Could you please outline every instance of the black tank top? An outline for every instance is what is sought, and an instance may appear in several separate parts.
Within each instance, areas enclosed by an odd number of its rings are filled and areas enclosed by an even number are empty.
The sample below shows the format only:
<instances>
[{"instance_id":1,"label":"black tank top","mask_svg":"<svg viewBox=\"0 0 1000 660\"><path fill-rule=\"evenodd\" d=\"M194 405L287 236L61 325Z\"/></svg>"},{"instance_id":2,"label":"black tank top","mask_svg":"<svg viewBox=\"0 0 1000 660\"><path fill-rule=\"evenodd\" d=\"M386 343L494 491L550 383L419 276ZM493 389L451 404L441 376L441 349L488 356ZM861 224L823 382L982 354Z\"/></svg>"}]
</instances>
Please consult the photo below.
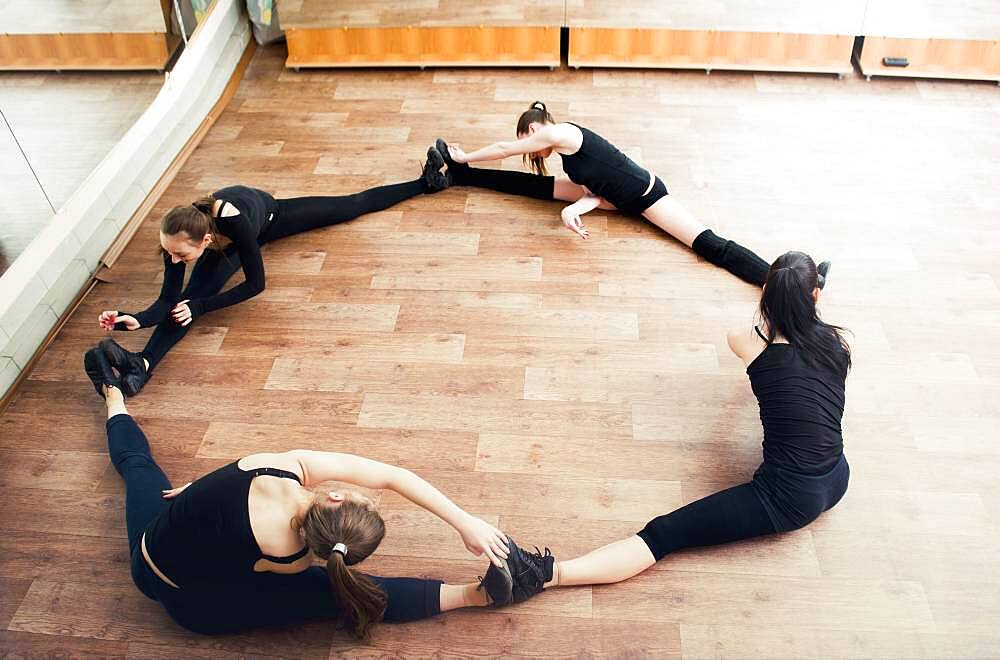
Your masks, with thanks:
<instances>
[{"instance_id":1,"label":"black tank top","mask_svg":"<svg viewBox=\"0 0 1000 660\"><path fill-rule=\"evenodd\" d=\"M752 389L758 400L764 433L763 452L765 462L800 473L814 475L826 473L833 468L843 453L843 442L841 422L845 403L845 379L829 370L808 365L791 344L770 343L747 368Z\"/></svg>"},{"instance_id":2,"label":"black tank top","mask_svg":"<svg viewBox=\"0 0 1000 660\"><path fill-rule=\"evenodd\" d=\"M650 173L636 163L601 136L579 125L569 122L583 133L583 141L578 151L570 155L560 154L565 172L573 182L585 186L595 195L603 198L620 209L629 207L645 193L650 183Z\"/></svg>"},{"instance_id":3,"label":"black tank top","mask_svg":"<svg viewBox=\"0 0 1000 660\"><path fill-rule=\"evenodd\" d=\"M255 477L265 475L301 480L294 473L274 468L260 468L244 471L234 462L198 479L170 502L169 508L156 518L145 531L147 551L154 564L171 580L181 587L202 583L232 582L254 572L254 566L260 558L279 563L291 563L308 554L308 546L288 557L273 557L262 553L251 528L248 503L250 485Z\"/></svg>"}]
</instances>

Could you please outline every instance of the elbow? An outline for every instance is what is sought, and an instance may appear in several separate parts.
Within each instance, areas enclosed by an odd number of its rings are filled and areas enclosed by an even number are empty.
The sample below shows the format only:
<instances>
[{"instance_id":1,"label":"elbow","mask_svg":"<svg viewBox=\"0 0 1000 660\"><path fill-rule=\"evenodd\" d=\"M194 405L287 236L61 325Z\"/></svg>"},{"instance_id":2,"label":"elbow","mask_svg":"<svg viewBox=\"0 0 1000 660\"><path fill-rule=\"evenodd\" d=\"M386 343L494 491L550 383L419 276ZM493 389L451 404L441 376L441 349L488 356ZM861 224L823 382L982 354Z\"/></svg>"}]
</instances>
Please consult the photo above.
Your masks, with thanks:
<instances>
[{"instance_id":1,"label":"elbow","mask_svg":"<svg viewBox=\"0 0 1000 660\"><path fill-rule=\"evenodd\" d=\"M398 466L390 465L386 475L386 482L381 486L398 493L402 491L403 485L409 477L415 476L410 470Z\"/></svg>"}]
</instances>

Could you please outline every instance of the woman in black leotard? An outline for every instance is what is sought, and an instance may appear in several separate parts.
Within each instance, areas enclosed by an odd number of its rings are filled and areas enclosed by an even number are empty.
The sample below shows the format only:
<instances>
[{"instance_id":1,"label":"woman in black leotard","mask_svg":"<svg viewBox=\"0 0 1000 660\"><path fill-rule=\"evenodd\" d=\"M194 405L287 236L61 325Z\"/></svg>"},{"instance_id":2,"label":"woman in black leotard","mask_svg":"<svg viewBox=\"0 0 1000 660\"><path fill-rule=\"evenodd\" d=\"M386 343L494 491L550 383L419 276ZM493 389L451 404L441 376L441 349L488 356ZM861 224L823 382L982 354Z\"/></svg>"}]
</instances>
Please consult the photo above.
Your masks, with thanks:
<instances>
[{"instance_id":1,"label":"woman in black leotard","mask_svg":"<svg viewBox=\"0 0 1000 660\"><path fill-rule=\"evenodd\" d=\"M745 362L752 389L758 400L763 428L763 461L749 482L726 489L654 519L636 534L571 560L551 563L545 570L546 587L620 582L642 572L667 555L683 548L709 546L802 528L839 502L848 487L849 467L844 455L841 422L845 400L845 381L851 362L850 350L839 327L823 323L815 307L819 296L816 265L806 254L791 251L778 258L769 269L759 308L762 324L749 331L744 327L729 333L728 341L732 351Z\"/></svg>"},{"instance_id":2,"label":"woman in black leotard","mask_svg":"<svg viewBox=\"0 0 1000 660\"><path fill-rule=\"evenodd\" d=\"M124 394L133 396L141 390L158 363L175 344L182 339L193 321L205 313L241 302L261 293L265 287L265 273L261 250L264 244L287 236L353 219L361 215L379 211L421 194L436 192L448 187L447 179L440 171L445 163L435 148L428 149L422 177L414 181L378 187L347 196L309 197L277 200L264 191L243 186L226 187L190 205L174 208L166 214L161 225L160 239L164 263L164 279L159 297L148 309L137 313L106 311L99 316L99 324L106 330L131 330L157 326L142 352L128 352L109 337L100 343L115 367L121 371ZM246 280L221 293L227 281L241 267ZM185 270L188 264L194 265L188 284L183 286ZM221 248L221 239L228 239L229 244Z\"/></svg>"},{"instance_id":3,"label":"woman in black leotard","mask_svg":"<svg viewBox=\"0 0 1000 660\"><path fill-rule=\"evenodd\" d=\"M616 210L632 215L640 215L682 242L708 261L757 286L763 286L768 270L768 263L747 248L718 236L699 221L671 196L660 178L636 163L599 135L577 124L555 122L543 103L535 102L517 121L517 141L499 143L468 153L439 139L436 145L449 167L448 175L453 185L472 185L542 199L556 199L573 202L560 213L564 224L583 238L588 238L589 232L580 220L582 215L596 208ZM467 167L469 163L501 159L521 154L537 175ZM567 178L548 177L544 161L554 152L560 155ZM824 287L829 261L819 265L820 288Z\"/></svg>"},{"instance_id":4,"label":"woman in black leotard","mask_svg":"<svg viewBox=\"0 0 1000 660\"><path fill-rule=\"evenodd\" d=\"M465 512L434 487L408 470L345 454L301 450L247 456L180 488L174 488L152 458L148 441L126 409L119 382L102 350L94 348L85 355L85 368L99 394L106 398L108 446L111 461L125 481L126 522L133 580L143 594L160 603L178 624L197 633L217 634L304 620L340 620L359 638L366 638L375 623L412 621L457 608L511 603L516 588L524 592L525 574L545 559L520 549L495 527ZM386 527L372 500L356 491L314 492L310 487L328 481L346 482L372 489L391 489L448 522L460 535L467 549L475 555L487 554L492 562L480 584L448 585L438 580L368 576L350 569L377 549ZM313 566L314 556L324 560L326 569Z\"/></svg>"}]
</instances>

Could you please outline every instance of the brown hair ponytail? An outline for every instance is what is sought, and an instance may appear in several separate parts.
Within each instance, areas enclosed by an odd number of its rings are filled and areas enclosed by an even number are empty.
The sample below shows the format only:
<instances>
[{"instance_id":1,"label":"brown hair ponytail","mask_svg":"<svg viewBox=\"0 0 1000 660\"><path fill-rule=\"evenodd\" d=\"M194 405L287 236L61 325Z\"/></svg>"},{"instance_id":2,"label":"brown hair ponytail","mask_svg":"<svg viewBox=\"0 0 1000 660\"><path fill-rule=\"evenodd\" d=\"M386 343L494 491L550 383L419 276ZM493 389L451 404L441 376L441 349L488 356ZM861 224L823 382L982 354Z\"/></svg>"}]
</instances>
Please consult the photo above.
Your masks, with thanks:
<instances>
[{"instance_id":1,"label":"brown hair ponytail","mask_svg":"<svg viewBox=\"0 0 1000 660\"><path fill-rule=\"evenodd\" d=\"M516 136L527 135L531 123L554 124L555 122L550 113L548 112L544 103L540 101L535 101L530 105L528 110L522 113L519 118L517 123ZM535 173L543 176L548 174L544 159L538 154L524 154L522 158L524 164L530 168Z\"/></svg>"},{"instance_id":2,"label":"brown hair ponytail","mask_svg":"<svg viewBox=\"0 0 1000 660\"><path fill-rule=\"evenodd\" d=\"M316 503L308 510L301 524L307 545L319 557L326 560L326 569L334 595L341 606L344 623L358 639L369 640L372 626L382 620L387 604L387 596L377 584L368 577L349 568L369 556L377 548L385 534L384 521L376 510L356 501L346 499L336 508ZM345 550L333 550L337 544L344 544Z\"/></svg>"},{"instance_id":3,"label":"brown hair ponytail","mask_svg":"<svg viewBox=\"0 0 1000 660\"><path fill-rule=\"evenodd\" d=\"M212 234L212 240L208 247L220 251L219 236L213 217L213 207L216 200L210 195L199 198L190 205L173 207L163 218L160 230L163 234L171 236L184 232L192 243L199 244L206 234Z\"/></svg>"}]
</instances>

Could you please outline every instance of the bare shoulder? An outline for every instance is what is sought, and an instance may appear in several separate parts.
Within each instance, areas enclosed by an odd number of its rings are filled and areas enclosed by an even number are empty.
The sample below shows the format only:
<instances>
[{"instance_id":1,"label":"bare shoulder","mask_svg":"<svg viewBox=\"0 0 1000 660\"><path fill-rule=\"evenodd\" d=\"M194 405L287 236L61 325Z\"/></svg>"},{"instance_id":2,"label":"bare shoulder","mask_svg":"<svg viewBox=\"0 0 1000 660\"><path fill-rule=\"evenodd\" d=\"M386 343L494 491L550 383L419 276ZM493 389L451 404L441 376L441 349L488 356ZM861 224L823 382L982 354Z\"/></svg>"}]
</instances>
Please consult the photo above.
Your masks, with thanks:
<instances>
[{"instance_id":1,"label":"bare shoulder","mask_svg":"<svg viewBox=\"0 0 1000 660\"><path fill-rule=\"evenodd\" d=\"M747 366L766 348L767 344L760 338L752 327L741 326L730 330L727 334L727 341L729 346L733 353L739 357Z\"/></svg>"},{"instance_id":2,"label":"bare shoulder","mask_svg":"<svg viewBox=\"0 0 1000 660\"><path fill-rule=\"evenodd\" d=\"M547 131L551 140L554 145L575 150L581 146L583 139L582 133L578 127L569 123L563 122L561 123L545 126L543 130Z\"/></svg>"},{"instance_id":3,"label":"bare shoulder","mask_svg":"<svg viewBox=\"0 0 1000 660\"><path fill-rule=\"evenodd\" d=\"M280 469L292 472L302 478L303 472L301 465L294 452L283 452L281 453L260 453L246 456L238 461L238 467L242 470L246 471L264 467L268 467Z\"/></svg>"}]
</instances>

